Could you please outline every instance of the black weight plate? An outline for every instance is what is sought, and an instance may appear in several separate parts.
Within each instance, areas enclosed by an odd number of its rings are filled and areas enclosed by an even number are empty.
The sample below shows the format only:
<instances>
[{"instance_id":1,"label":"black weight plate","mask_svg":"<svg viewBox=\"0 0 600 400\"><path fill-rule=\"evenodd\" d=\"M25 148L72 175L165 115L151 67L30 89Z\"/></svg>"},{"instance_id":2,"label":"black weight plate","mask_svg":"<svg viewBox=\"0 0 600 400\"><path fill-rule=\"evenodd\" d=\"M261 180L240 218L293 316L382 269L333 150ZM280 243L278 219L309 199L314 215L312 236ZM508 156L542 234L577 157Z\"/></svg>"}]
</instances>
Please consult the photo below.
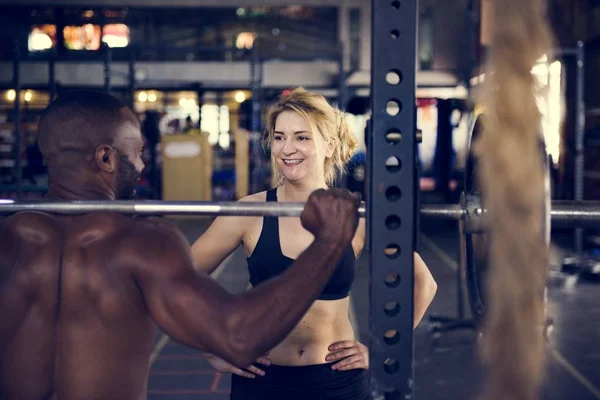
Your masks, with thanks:
<instances>
[{"instance_id":1,"label":"black weight plate","mask_svg":"<svg viewBox=\"0 0 600 400\"><path fill-rule=\"evenodd\" d=\"M464 247L466 268L466 282L470 307L474 319L478 328L482 328L486 310L486 278L488 271L488 240L487 233L465 233L462 242ZM482 207L485 207L485 199L481 197L477 181L477 160L471 149L471 145L481 133L483 116L479 115L475 120L470 138L469 151L465 172L465 193L480 195ZM550 216L551 198L550 167L549 160L543 140L539 143L545 170L545 197L543 206L545 211L544 231L546 243L550 242Z\"/></svg>"}]
</instances>

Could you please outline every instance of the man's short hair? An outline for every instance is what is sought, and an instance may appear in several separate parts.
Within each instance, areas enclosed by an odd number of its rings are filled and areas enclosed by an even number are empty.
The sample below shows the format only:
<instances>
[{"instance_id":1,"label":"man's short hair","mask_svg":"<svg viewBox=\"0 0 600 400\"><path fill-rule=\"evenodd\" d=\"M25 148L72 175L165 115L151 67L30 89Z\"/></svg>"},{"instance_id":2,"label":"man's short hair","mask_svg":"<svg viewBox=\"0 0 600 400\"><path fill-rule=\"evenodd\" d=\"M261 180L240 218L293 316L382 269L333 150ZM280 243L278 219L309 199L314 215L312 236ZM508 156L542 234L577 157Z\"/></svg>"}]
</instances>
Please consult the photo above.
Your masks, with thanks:
<instances>
[{"instance_id":1,"label":"man's short hair","mask_svg":"<svg viewBox=\"0 0 600 400\"><path fill-rule=\"evenodd\" d=\"M39 147L49 165L55 162L70 159L74 156L84 157L91 154L101 144L113 145L116 132L125 119L123 111L127 106L120 100L104 92L87 90L65 92L58 96L56 100L46 109L39 123L38 130L38 139Z\"/></svg>"}]
</instances>

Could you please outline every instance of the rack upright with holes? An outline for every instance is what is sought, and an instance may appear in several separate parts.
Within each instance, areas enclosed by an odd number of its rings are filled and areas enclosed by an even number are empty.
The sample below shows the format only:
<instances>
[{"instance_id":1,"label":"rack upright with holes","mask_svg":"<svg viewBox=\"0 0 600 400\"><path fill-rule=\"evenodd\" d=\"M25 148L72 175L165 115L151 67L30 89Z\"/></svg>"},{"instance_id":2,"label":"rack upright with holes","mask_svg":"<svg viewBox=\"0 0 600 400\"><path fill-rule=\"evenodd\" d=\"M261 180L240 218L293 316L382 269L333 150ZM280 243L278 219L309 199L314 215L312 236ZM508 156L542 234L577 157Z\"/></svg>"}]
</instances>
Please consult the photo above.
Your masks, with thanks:
<instances>
[{"instance_id":1,"label":"rack upright with holes","mask_svg":"<svg viewBox=\"0 0 600 400\"><path fill-rule=\"evenodd\" d=\"M367 148L370 180L368 184L368 240L370 244L370 333L370 355L371 391L375 399L408 399L412 397L413 383L413 252L415 248L416 228L415 154L416 146L415 129L416 39L418 0L372 0L372 38L371 91L372 111L371 132Z\"/></svg>"}]
</instances>

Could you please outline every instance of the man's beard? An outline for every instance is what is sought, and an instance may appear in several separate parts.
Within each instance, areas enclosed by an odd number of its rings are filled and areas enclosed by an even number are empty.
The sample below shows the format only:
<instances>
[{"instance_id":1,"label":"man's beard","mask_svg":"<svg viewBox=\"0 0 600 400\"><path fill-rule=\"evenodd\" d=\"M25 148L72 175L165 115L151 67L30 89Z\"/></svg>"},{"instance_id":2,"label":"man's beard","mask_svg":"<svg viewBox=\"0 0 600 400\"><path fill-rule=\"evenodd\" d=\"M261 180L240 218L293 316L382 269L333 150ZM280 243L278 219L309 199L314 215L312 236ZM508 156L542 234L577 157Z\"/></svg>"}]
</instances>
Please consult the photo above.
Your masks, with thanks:
<instances>
[{"instance_id":1,"label":"man's beard","mask_svg":"<svg viewBox=\"0 0 600 400\"><path fill-rule=\"evenodd\" d=\"M122 200L129 200L134 198L136 193L136 185L141 173L137 171L133 163L130 162L126 155L121 154L119 157L119 161L117 174L116 189L117 199Z\"/></svg>"}]
</instances>

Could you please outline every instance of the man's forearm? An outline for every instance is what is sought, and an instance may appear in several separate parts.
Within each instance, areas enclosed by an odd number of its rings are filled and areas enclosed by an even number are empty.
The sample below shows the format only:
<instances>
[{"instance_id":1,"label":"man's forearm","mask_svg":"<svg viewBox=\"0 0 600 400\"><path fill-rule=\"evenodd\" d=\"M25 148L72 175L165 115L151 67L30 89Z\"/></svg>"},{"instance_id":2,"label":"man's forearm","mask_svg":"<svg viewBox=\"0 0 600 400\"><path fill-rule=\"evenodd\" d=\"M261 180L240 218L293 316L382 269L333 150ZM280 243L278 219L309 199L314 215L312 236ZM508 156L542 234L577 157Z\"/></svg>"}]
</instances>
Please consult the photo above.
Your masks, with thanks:
<instances>
[{"instance_id":1,"label":"man's forearm","mask_svg":"<svg viewBox=\"0 0 600 400\"><path fill-rule=\"evenodd\" d=\"M331 276L343 253L344 243L316 241L305 250L285 273L237 297L231 304L228 312L231 318L229 326L239 334L239 339L248 354L244 354L252 361L257 357L281 342L294 327L316 299Z\"/></svg>"}]
</instances>

